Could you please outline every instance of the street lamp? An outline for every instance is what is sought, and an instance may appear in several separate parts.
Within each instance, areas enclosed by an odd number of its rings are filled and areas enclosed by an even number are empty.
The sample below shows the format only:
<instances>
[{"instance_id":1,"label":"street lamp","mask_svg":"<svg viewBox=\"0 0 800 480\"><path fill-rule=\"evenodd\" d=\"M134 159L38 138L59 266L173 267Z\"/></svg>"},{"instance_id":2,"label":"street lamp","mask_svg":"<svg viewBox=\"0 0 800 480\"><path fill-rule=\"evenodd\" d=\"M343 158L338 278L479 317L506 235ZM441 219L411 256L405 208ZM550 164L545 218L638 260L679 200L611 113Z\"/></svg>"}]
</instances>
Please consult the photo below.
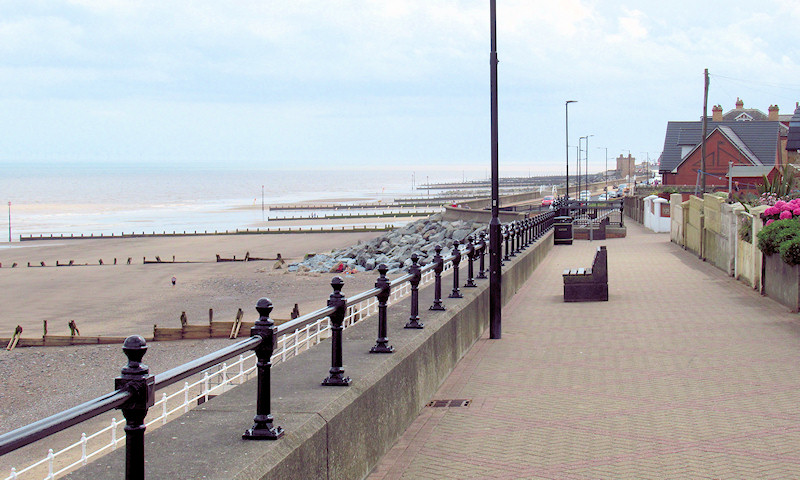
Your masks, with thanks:
<instances>
[{"instance_id":1,"label":"street lamp","mask_svg":"<svg viewBox=\"0 0 800 480\"><path fill-rule=\"evenodd\" d=\"M586 151L585 149L586 157L586 168L587 172L585 174L586 178L586 182L584 187L588 190L588 138L595 135L588 135L579 138L579 147L580 145L580 140L586 139ZM581 160L580 155L578 159L579 183L579 187L578 198L580 201L580 194L582 190L580 187L580 164ZM580 152L580 147L579 150Z\"/></svg>"},{"instance_id":2,"label":"street lamp","mask_svg":"<svg viewBox=\"0 0 800 480\"><path fill-rule=\"evenodd\" d=\"M586 137L579 137L579 141L577 151L577 157L576 161L577 167L577 173L578 179L577 186L576 199L580 201L581 183L582 179L581 172L581 161L583 149L581 148L582 140Z\"/></svg>"},{"instance_id":3,"label":"street lamp","mask_svg":"<svg viewBox=\"0 0 800 480\"><path fill-rule=\"evenodd\" d=\"M490 0L490 42L491 46L490 57L491 139L491 218L489 226L490 247L489 304L489 321L490 339L501 339L501 319L502 309L501 286L501 227L499 219L499 179L498 156L498 95L497 66L498 62L496 42L496 0Z\"/></svg>"},{"instance_id":4,"label":"street lamp","mask_svg":"<svg viewBox=\"0 0 800 480\"><path fill-rule=\"evenodd\" d=\"M595 136L592 134L585 136L586 140L586 143L585 160L586 161L585 166L585 173L584 171L586 181L585 182L585 189L589 191L588 184L589 179L588 176L588 150L589 152L588 141L589 137Z\"/></svg>"},{"instance_id":5,"label":"street lamp","mask_svg":"<svg viewBox=\"0 0 800 480\"><path fill-rule=\"evenodd\" d=\"M608 199L608 181L607 177L608 167L607 162L608 164L608 157L607 153L608 149L607 147L596 147L599 149L604 149L605 151L605 163L604 174L605 188L604 190L606 194L606 199Z\"/></svg>"},{"instance_id":6,"label":"street lamp","mask_svg":"<svg viewBox=\"0 0 800 480\"><path fill-rule=\"evenodd\" d=\"M569 200L569 160L568 162L569 154L569 145L568 122L568 107L570 103L578 103L574 100L567 100L565 103L565 119L566 141L565 139L566 147L566 186L565 197Z\"/></svg>"}]
</instances>

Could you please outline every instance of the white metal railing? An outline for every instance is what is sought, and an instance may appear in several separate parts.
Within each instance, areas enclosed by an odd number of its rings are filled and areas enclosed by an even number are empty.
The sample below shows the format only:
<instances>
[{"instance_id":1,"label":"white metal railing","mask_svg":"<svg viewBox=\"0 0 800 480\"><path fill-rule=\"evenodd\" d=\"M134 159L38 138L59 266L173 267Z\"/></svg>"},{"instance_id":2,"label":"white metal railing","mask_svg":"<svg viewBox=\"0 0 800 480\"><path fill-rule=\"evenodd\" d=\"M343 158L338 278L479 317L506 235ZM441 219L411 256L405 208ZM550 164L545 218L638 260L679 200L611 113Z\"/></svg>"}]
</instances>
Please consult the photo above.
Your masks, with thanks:
<instances>
[{"instance_id":1,"label":"white metal railing","mask_svg":"<svg viewBox=\"0 0 800 480\"><path fill-rule=\"evenodd\" d=\"M148 413L160 412L145 425L154 429L185 413L195 406L248 380L256 368L256 356L254 352L239 356L233 364L223 363L203 372L202 377L192 383L188 382L170 394L163 393L160 399L149 409ZM56 451L50 448L46 457L18 471L13 466L6 480L37 478L52 480L88 463L92 459L115 449L126 441L123 428L126 421L112 418L109 425L90 435L82 432L80 440ZM284 361L301 353L329 337L331 328L329 317L324 317L291 333L278 337L277 346L271 358L273 364ZM347 308L343 326L348 327L378 312L378 299L373 296ZM411 290L411 283L407 281L392 289L387 305L392 305L409 295ZM420 288L435 281L434 270L427 270L421 275ZM451 260L444 263L443 275L451 270L453 265Z\"/></svg>"}]
</instances>

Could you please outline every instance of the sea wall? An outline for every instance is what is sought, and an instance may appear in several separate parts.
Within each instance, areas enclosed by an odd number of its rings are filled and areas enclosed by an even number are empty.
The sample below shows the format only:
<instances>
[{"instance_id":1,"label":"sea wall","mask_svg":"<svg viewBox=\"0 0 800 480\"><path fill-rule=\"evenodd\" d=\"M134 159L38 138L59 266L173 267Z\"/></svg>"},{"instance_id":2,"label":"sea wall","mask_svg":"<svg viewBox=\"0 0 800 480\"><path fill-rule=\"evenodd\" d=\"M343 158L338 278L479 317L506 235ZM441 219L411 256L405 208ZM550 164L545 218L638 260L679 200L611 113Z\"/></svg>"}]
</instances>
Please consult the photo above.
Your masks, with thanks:
<instances>
[{"instance_id":1,"label":"sea wall","mask_svg":"<svg viewBox=\"0 0 800 480\"><path fill-rule=\"evenodd\" d=\"M434 312L427 310L432 301L432 286L420 291L422 331L404 329L409 310L408 299L390 308L388 337L395 350L393 354L368 354L377 336L376 318L370 318L345 330L343 348L345 374L353 379L350 387L324 387L319 384L327 375L330 364L330 339L272 369L272 411L276 424L287 429L284 437L276 441L246 441L241 439L242 432L251 426L255 411L256 385L252 380L199 406L179 419L146 434L147 477L153 478L260 479L359 479L366 475L413 421L462 357L487 328L489 313L489 286L487 280L480 280L477 288L461 288L463 299L443 298L446 311ZM553 247L552 230L503 267L502 296L504 304L514 295ZM124 478L124 450L121 449L90 464L66 478ZM445 298L452 288L452 277L444 277L442 288ZM348 292L346 283L343 292L349 296L359 292Z\"/></svg>"}]
</instances>

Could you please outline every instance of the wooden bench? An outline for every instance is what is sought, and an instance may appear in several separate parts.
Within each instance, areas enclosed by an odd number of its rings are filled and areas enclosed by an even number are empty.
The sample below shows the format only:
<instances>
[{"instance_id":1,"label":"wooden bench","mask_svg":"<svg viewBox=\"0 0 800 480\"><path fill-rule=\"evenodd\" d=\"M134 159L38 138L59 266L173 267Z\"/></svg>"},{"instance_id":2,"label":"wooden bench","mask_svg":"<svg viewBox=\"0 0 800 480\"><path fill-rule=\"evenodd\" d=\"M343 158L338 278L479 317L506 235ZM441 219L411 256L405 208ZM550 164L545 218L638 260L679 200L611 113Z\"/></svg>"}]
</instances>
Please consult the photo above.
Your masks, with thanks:
<instances>
[{"instance_id":1,"label":"wooden bench","mask_svg":"<svg viewBox=\"0 0 800 480\"><path fill-rule=\"evenodd\" d=\"M608 301L607 251L605 246L598 247L591 269L587 268L565 269L562 274L564 286L564 302L570 302L593 301Z\"/></svg>"}]
</instances>

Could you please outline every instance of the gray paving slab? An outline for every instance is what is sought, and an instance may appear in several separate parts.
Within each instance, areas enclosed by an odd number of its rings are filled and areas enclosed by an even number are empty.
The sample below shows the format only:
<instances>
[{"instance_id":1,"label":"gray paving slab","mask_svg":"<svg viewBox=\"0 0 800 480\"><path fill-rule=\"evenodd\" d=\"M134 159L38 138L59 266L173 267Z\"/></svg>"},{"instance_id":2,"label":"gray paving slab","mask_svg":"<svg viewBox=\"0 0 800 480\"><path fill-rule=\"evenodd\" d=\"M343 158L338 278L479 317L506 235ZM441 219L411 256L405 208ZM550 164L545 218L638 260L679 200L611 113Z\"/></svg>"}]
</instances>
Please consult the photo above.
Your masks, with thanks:
<instances>
[{"instance_id":1,"label":"gray paving slab","mask_svg":"<svg viewBox=\"0 0 800 480\"><path fill-rule=\"evenodd\" d=\"M371 474L368 479L433 479L756 478L800 478L800 367L800 317L673 244L667 234L653 234L628 221L628 237L597 242L577 241L571 246L557 246L503 311L503 339L489 341L487 333L468 353L438 391L433 399L469 399L467 407L427 407ZM606 245L609 252L609 302L563 303L561 273L564 269L590 265L597 245Z\"/></svg>"}]
</instances>

